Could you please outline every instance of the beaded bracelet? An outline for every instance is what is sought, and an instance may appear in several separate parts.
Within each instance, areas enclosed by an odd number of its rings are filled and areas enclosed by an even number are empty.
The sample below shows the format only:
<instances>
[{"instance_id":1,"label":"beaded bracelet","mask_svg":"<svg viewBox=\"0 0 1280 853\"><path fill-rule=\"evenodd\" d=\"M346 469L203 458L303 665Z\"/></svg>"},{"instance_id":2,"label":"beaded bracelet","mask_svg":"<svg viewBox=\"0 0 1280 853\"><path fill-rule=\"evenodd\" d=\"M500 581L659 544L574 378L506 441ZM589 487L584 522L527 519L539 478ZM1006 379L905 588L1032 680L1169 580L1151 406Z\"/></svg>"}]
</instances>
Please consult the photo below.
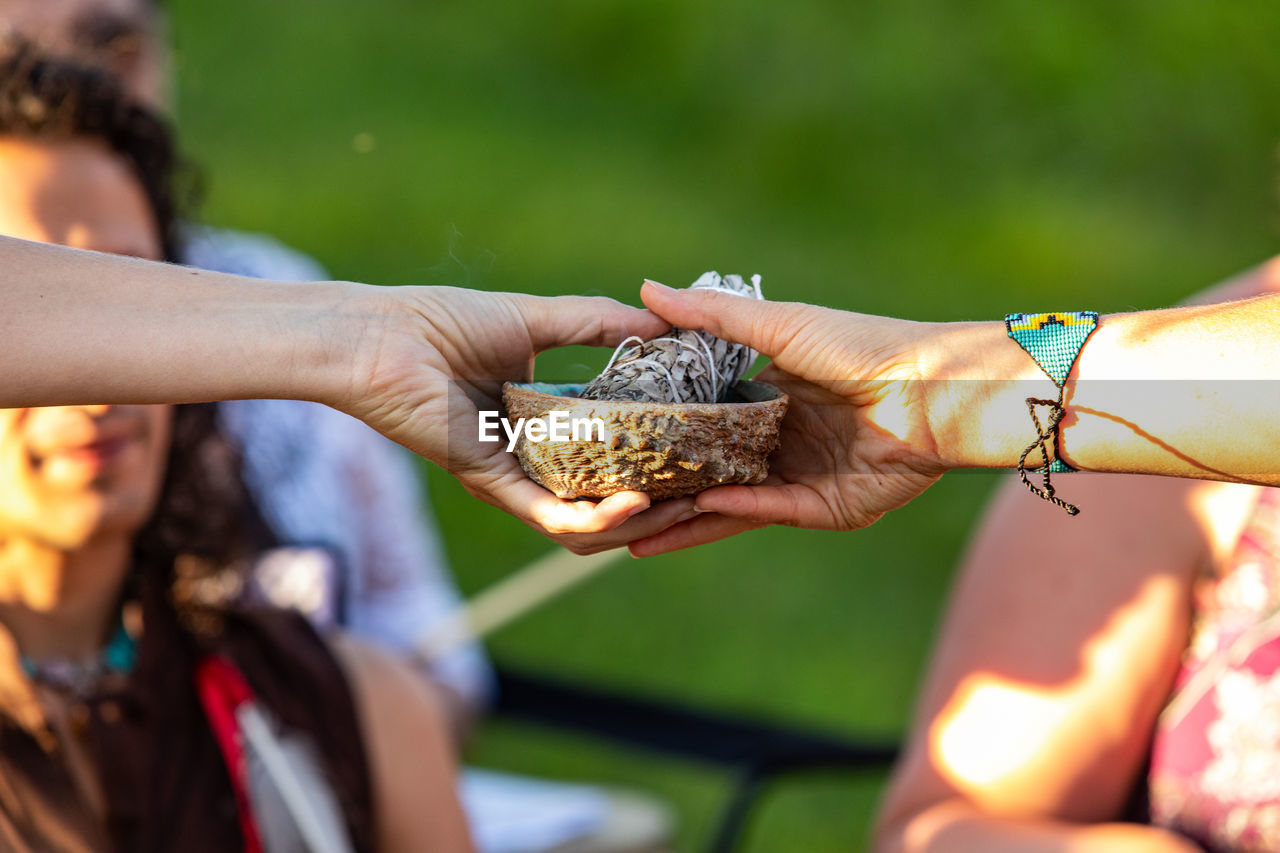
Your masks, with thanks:
<instances>
[{"instance_id":1,"label":"beaded bracelet","mask_svg":"<svg viewBox=\"0 0 1280 853\"><path fill-rule=\"evenodd\" d=\"M1049 474L1076 470L1063 462L1058 452L1061 421L1065 414L1064 401L1066 380L1084 344L1097 326L1098 315L1095 311L1026 314L1022 313L1008 314L1005 319L1007 334L1023 348L1058 388L1057 400L1030 397L1025 400L1038 437L1024 450L1018 461L1018 470L1022 481L1033 494L1063 508L1071 517L1079 513L1079 508L1056 497ZM1043 486L1035 486L1028 477L1027 457L1038 448L1043 462L1029 470L1043 472ZM1047 422L1042 425L1036 406L1049 406ZM1050 458L1050 446L1054 450L1052 462Z\"/></svg>"}]
</instances>

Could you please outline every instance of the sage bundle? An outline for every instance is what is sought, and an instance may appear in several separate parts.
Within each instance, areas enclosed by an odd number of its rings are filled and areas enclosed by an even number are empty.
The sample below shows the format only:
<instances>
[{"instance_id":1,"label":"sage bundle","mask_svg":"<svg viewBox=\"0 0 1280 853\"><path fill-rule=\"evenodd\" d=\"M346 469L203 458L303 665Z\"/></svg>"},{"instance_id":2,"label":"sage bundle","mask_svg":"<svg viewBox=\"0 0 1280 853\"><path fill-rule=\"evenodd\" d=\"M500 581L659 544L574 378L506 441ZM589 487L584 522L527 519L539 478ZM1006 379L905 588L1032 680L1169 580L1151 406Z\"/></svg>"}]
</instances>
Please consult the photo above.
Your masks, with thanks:
<instances>
[{"instance_id":1,"label":"sage bundle","mask_svg":"<svg viewBox=\"0 0 1280 853\"><path fill-rule=\"evenodd\" d=\"M634 336L622 342L602 373L588 385L581 395L583 399L668 403L716 403L726 401L732 388L750 368L758 353L746 346L722 340L705 331L674 328L665 335L646 341ZM692 284L690 289L708 289L761 299L760 275L752 276L749 283L738 275L721 276L714 271L705 273Z\"/></svg>"}]
</instances>

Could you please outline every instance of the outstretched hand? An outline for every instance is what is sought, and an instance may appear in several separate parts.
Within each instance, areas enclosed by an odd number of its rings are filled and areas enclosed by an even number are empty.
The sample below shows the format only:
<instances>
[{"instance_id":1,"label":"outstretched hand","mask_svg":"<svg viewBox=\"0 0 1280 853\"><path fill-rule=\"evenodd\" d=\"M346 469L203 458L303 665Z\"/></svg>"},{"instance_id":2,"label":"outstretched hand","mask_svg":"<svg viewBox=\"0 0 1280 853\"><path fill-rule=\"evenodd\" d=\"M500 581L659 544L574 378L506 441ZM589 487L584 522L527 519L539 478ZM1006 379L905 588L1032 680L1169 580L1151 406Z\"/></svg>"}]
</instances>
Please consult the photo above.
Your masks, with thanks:
<instances>
[{"instance_id":1,"label":"outstretched hand","mask_svg":"<svg viewBox=\"0 0 1280 853\"><path fill-rule=\"evenodd\" d=\"M848 530L868 526L889 510L905 504L933 483L945 469L933 452L913 342L920 324L792 303L765 302L709 291L677 291L646 281L641 297L652 311L675 326L704 329L721 338L748 345L774 360L758 377L777 385L790 395L790 406L782 427L779 448L770 459L770 476L762 486L718 486L696 496L697 517L631 544L634 556L647 556L713 541L753 528L775 523L808 528Z\"/></svg>"},{"instance_id":2,"label":"outstretched hand","mask_svg":"<svg viewBox=\"0 0 1280 853\"><path fill-rule=\"evenodd\" d=\"M529 479L504 442L478 442L479 411L501 409L501 386L504 381L525 381L531 378L534 355L551 348L568 345L614 346L629 335L656 336L669 326L651 313L601 297L539 297L520 294L483 292L447 287L400 287L381 289L382 309L369 318L369 332L353 359L352 385L343 408L412 450L446 468L473 495L512 514L578 553L604 550L659 531L692 511L692 500L662 502L651 509L647 494L623 491L598 502L561 500Z\"/></svg>"}]
</instances>

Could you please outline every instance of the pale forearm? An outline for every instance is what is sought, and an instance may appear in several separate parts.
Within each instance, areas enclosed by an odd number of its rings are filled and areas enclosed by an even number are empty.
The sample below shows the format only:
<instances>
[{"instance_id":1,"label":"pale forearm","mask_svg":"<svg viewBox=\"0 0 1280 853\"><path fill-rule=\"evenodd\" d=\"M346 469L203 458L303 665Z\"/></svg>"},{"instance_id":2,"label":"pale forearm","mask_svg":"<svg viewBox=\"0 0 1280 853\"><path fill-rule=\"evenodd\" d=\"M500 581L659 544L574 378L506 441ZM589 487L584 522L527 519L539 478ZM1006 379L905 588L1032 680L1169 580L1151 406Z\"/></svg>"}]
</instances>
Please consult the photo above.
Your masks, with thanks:
<instances>
[{"instance_id":1,"label":"pale forearm","mask_svg":"<svg viewBox=\"0 0 1280 853\"><path fill-rule=\"evenodd\" d=\"M1105 316L1083 349L1067 386L1060 449L1065 460L1080 470L1131 472L1272 483L1280 482L1280 361L1280 337L1271 333L1280 323L1280 297L1270 296L1227 305ZM1002 323L934 325L924 338L925 351L933 352L927 373L929 419L940 457L948 467L1012 467L1035 435L1025 398L1056 399L1057 391L1016 343L1006 338Z\"/></svg>"},{"instance_id":2,"label":"pale forearm","mask_svg":"<svg viewBox=\"0 0 1280 853\"><path fill-rule=\"evenodd\" d=\"M0 314L0 363L6 380L0 384L0 406L21 406L92 402L180 402L251 397L293 397L335 402L344 393L348 375L338 341L351 340L361 320L356 308L370 288L346 284L281 284L0 238L0 262L7 271Z\"/></svg>"},{"instance_id":3,"label":"pale forearm","mask_svg":"<svg viewBox=\"0 0 1280 853\"><path fill-rule=\"evenodd\" d=\"M1062 452L1078 468L1102 471L1130 471L1275 484L1280 481L1280 344L1280 297L1270 296L1225 305L1121 315L1106 318L1082 352L1069 408L1073 423L1064 425Z\"/></svg>"}]
</instances>

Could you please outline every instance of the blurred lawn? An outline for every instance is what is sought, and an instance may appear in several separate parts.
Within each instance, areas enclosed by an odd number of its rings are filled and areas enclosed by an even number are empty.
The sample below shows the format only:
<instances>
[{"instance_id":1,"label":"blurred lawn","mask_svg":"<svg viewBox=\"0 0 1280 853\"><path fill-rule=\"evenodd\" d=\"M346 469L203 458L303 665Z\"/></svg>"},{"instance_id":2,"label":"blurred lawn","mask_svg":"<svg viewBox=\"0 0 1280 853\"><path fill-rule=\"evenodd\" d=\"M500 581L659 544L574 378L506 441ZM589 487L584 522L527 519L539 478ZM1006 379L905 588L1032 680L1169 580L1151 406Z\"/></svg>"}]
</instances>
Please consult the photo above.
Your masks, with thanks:
<instances>
[{"instance_id":1,"label":"blurred lawn","mask_svg":"<svg viewBox=\"0 0 1280 853\"><path fill-rule=\"evenodd\" d=\"M188 150L210 171L210 221L272 233L320 258L336 276L383 283L446 283L547 293L602 293L633 302L642 276L684 285L705 269L763 274L769 296L925 319L996 319L1008 311L1090 307L1104 312L1160 305L1275 252L1274 150L1280 135L1279 6L1271 2L1041 3L913 0L890 4L797 0L786 3L560 0L527 3L300 0L172 2L179 51L180 111ZM896 734L902 730L952 564L993 480L989 474L959 474L867 532L843 535L772 530L683 554L627 564L494 638L500 657L613 684L853 733ZM687 850L704 839L724 791L716 774L498 724L478 737L474 761L553 776L615 781L659 790L679 806ZM778 789L756 823L750 850L846 851L860 847L882 779L817 778ZM474 592L544 551L548 543L431 471L429 481L462 589ZM594 375L605 354L578 349L540 362L540 376L570 379Z\"/></svg>"}]
</instances>

